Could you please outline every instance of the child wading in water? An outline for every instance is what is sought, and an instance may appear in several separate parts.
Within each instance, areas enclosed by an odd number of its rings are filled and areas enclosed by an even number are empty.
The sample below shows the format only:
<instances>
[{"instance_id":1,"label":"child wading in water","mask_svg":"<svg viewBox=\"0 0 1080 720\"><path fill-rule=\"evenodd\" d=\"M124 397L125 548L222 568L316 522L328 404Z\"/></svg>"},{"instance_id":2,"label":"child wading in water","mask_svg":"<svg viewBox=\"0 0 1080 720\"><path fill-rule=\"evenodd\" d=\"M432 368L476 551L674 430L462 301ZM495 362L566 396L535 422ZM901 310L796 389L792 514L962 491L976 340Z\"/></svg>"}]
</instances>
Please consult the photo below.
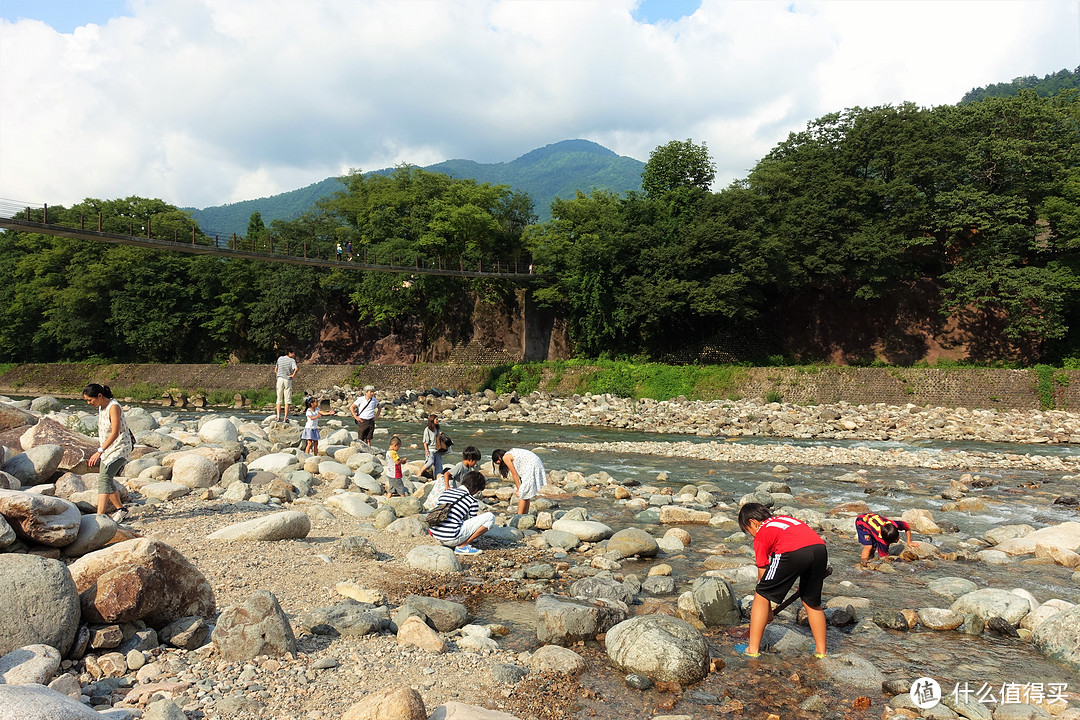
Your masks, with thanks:
<instances>
[{"instance_id":1,"label":"child wading in water","mask_svg":"<svg viewBox=\"0 0 1080 720\"><path fill-rule=\"evenodd\" d=\"M746 503L739 511L738 522L741 529L752 537L759 577L752 605L748 644L735 645L736 652L751 657L759 657L764 629L773 618L772 603L780 603L796 580L799 579L799 595L806 611L815 646L814 657L823 658L826 652L826 619L821 606L822 584L828 573L828 555L824 541L809 526L794 518L786 516L773 516L766 506L756 503Z\"/></svg>"},{"instance_id":2,"label":"child wading in water","mask_svg":"<svg viewBox=\"0 0 1080 720\"><path fill-rule=\"evenodd\" d=\"M303 429L301 439L307 440L306 452L309 454L317 454L318 450L318 443L321 438L318 427L318 420L322 417L329 417L336 413L323 413L318 408L318 400L315 396L306 400L305 404L306 408L305 413L307 421Z\"/></svg>"},{"instance_id":3,"label":"child wading in water","mask_svg":"<svg viewBox=\"0 0 1080 720\"><path fill-rule=\"evenodd\" d=\"M392 436L386 455L386 466L385 470L386 476L386 497L388 498L395 494L404 496L406 492L402 479L402 464L406 462L406 458L400 457L398 453L401 446L401 439L397 436Z\"/></svg>"}]
</instances>

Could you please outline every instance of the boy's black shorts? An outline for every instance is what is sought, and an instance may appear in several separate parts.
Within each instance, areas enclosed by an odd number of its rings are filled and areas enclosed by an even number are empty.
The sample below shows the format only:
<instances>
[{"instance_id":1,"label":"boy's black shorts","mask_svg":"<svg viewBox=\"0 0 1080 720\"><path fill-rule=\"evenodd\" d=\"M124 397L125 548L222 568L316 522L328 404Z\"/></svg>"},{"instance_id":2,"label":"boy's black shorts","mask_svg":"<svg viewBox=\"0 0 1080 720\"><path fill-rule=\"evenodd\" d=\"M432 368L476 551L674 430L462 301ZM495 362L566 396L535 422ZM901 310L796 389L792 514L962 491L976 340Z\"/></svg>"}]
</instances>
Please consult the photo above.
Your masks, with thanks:
<instances>
[{"instance_id":1,"label":"boy's black shorts","mask_svg":"<svg viewBox=\"0 0 1080 720\"><path fill-rule=\"evenodd\" d=\"M828 561L828 556L825 544L815 544L773 556L770 564L756 586L756 592L774 603L782 602L796 580L800 582L799 594L802 601L810 607L820 607L823 581L826 576Z\"/></svg>"}]
</instances>

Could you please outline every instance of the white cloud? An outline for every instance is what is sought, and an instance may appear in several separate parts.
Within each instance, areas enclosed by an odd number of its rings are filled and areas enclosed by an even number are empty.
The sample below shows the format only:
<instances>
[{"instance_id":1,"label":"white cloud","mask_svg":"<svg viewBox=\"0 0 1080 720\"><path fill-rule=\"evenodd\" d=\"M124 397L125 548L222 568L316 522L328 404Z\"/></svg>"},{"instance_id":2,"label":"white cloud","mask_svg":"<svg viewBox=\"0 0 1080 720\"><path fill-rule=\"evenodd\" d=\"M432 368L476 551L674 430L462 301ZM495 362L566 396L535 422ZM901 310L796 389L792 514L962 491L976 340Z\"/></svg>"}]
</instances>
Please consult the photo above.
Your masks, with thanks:
<instances>
[{"instance_id":1,"label":"white cloud","mask_svg":"<svg viewBox=\"0 0 1080 720\"><path fill-rule=\"evenodd\" d=\"M357 167L367 170L408 162L424 165L453 157L502 162L556 140L584 137L643 160L658 143L687 138L707 142L719 165L718 186L742 176L776 143L817 116L846 107L911 101L924 105L956 102L971 87L1079 65L1077 4L1071 1L941 0L934 2L735 2L707 0L690 16L652 26L634 21L635 0L550 1L544 0L307 0L143 0L130 4L128 15L62 35L38 21L0 22L0 196L27 202L71 203L86 197L156 196L179 205L204 206L275 194Z\"/></svg>"}]
</instances>

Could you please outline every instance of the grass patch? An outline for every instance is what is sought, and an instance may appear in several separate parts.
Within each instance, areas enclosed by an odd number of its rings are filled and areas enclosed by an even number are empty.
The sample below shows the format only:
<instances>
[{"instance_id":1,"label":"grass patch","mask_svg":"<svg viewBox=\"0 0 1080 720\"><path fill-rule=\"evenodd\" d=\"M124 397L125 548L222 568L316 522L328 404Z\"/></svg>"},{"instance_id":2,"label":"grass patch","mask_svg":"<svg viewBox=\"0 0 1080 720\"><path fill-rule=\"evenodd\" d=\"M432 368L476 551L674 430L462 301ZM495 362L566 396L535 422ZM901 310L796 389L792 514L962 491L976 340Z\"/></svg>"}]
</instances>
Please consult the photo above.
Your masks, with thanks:
<instances>
[{"instance_id":1,"label":"grass patch","mask_svg":"<svg viewBox=\"0 0 1080 720\"><path fill-rule=\"evenodd\" d=\"M745 373L745 368L740 366L700 365L677 366L633 361L604 359L592 361L578 360L506 364L493 367L483 387L499 393L517 391L521 396L540 388L542 382L546 388L556 388L571 367L582 368L574 390L580 393L609 394L621 397L666 400L681 396L693 399L717 399L729 396L741 373Z\"/></svg>"},{"instance_id":2,"label":"grass patch","mask_svg":"<svg viewBox=\"0 0 1080 720\"><path fill-rule=\"evenodd\" d=\"M1049 410L1054 409L1055 404L1054 393L1054 376L1055 370L1051 365L1040 364L1033 367L1036 377L1036 390L1042 410Z\"/></svg>"},{"instance_id":3,"label":"grass patch","mask_svg":"<svg viewBox=\"0 0 1080 720\"><path fill-rule=\"evenodd\" d=\"M131 397L132 401L145 403L155 400L159 400L168 389L162 386L144 382L140 382L130 386L119 386L111 389L114 397L123 398Z\"/></svg>"}]
</instances>

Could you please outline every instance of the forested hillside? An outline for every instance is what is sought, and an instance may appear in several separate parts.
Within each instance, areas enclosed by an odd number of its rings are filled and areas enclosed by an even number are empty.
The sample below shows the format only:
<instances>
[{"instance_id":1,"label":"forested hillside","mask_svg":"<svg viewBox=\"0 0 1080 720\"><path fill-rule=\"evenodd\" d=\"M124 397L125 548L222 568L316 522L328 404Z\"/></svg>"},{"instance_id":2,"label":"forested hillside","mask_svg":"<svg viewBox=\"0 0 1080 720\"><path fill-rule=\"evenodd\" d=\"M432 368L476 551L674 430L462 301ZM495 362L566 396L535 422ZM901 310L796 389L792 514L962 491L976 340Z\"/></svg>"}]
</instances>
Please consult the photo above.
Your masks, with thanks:
<instances>
[{"instance_id":1,"label":"forested hillside","mask_svg":"<svg viewBox=\"0 0 1080 720\"><path fill-rule=\"evenodd\" d=\"M598 189L555 201L552 219L538 224L531 197L510 188L404 166L386 175L349 175L336 193L291 221L249 219L247 234L264 247L290 243L324 255L348 241L364 257L475 266L495 256L535 265L534 301L559 317L580 357L625 356L689 361L720 356L745 361L915 362L937 356L986 362L1058 361L1080 357L1080 102L1074 92L1047 98L1025 89L1013 96L927 109L910 104L849 109L821 117L777 145L744 179L714 193L710 188L716 170L707 147L687 139L656 147L640 176L642 190L624 195ZM52 360L193 361L267 358L284 345L329 362L369 361L379 343L391 342L417 356L429 348L478 340L472 329L478 302L496 316L515 304L515 286L499 281L322 269L181 255L6 231L0 239L0 361ZM107 229L132 227L190 233L189 215L161 201L130 198L48 209L53 223L103 213Z\"/></svg>"},{"instance_id":2,"label":"forested hillside","mask_svg":"<svg viewBox=\"0 0 1080 720\"><path fill-rule=\"evenodd\" d=\"M589 191L599 189L620 193L640 189L640 174L644 164L635 159L619 155L595 143L585 140L566 140L531 151L511 162L486 164L467 160L450 160L423 168L432 172L444 173L452 177L508 186L516 192L527 194L532 198L537 215L542 220L551 219L550 206L556 197L569 198L578 190ZM243 233L253 212L259 212L265 223L275 220L292 220L314 207L317 201L328 197L342 188L340 178L329 178L304 188L268 197L201 209L187 208L197 222L209 232L222 234ZM369 172L364 175L388 175L394 172L393 168Z\"/></svg>"},{"instance_id":3,"label":"forested hillside","mask_svg":"<svg viewBox=\"0 0 1080 720\"><path fill-rule=\"evenodd\" d=\"M1080 89L1080 66L1073 70L1063 69L1055 73L1048 74L1042 78L1031 76L1018 77L1007 83L996 83L985 87L975 88L964 95L961 104L982 100L994 97L1007 97L1015 95L1021 90L1027 89L1033 91L1041 97L1050 97L1065 91Z\"/></svg>"}]
</instances>

